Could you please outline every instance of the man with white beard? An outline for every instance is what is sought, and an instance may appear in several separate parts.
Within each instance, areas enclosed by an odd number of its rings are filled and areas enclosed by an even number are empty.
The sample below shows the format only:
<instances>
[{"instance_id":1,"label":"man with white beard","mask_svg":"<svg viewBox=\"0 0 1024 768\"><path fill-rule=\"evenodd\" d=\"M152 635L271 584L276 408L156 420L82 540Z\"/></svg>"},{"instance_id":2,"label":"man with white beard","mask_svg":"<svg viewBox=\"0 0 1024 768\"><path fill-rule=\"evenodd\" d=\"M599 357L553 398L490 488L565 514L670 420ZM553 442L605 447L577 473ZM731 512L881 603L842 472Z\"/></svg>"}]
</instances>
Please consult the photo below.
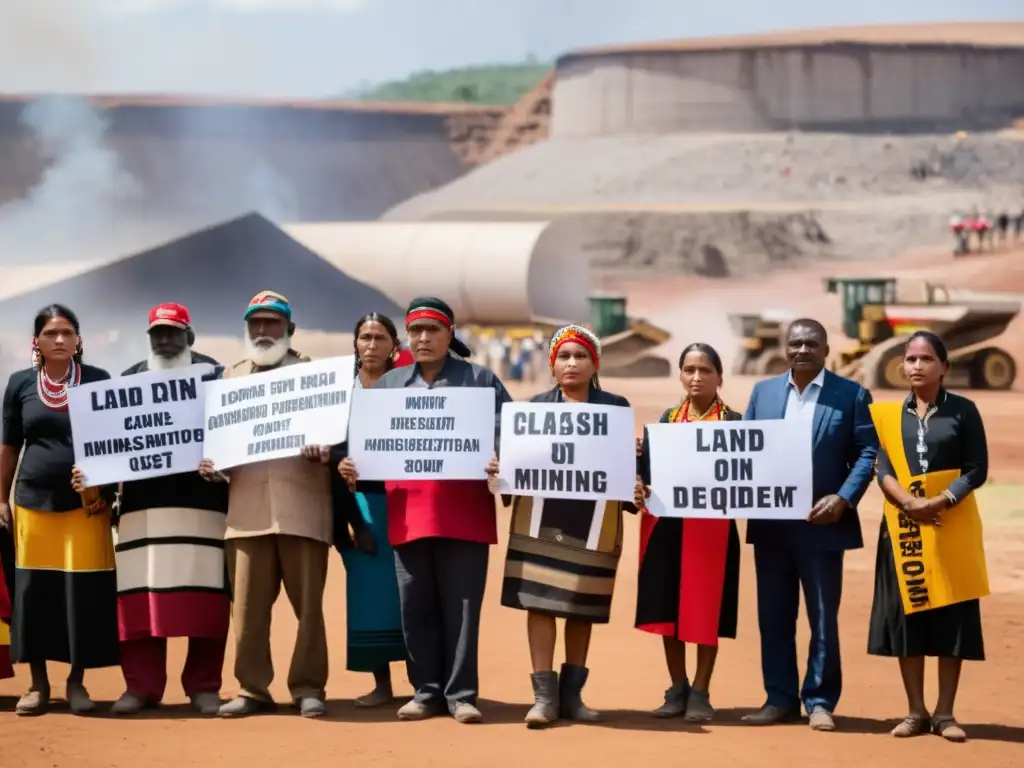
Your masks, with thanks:
<instances>
[{"instance_id":1,"label":"man with white beard","mask_svg":"<svg viewBox=\"0 0 1024 768\"><path fill-rule=\"evenodd\" d=\"M147 360L141 361L126 370L122 375L128 375L150 371L160 371L186 367L193 364L205 363L214 366L218 376L222 367L214 358L195 352L192 348L195 338L188 309L179 304L167 303L156 306L150 311L148 332L150 352Z\"/></svg>"},{"instance_id":2,"label":"man with white beard","mask_svg":"<svg viewBox=\"0 0 1024 768\"><path fill-rule=\"evenodd\" d=\"M325 689L328 672L327 644L322 602L332 538L331 474L332 446L306 446L301 457L277 459L235 467L228 472L219 471L205 458L198 468L205 479L215 481L230 479L226 540L226 555L233 591L232 614L236 644L234 673L240 685L240 695L220 708L221 717L245 716L277 709L268 689L274 677L270 641L271 614L282 585L299 623L288 676L290 699L305 718L325 715ZM295 328L288 299L277 293L265 290L252 299L245 313L247 358L224 371L224 378L234 378L311 360L290 348Z\"/></svg>"},{"instance_id":3,"label":"man with white beard","mask_svg":"<svg viewBox=\"0 0 1024 768\"><path fill-rule=\"evenodd\" d=\"M181 677L183 688L194 708L202 714L217 715L221 703L219 695L230 616L230 601L223 546L228 497L226 486L206 483L196 471L126 482L121 489L115 555L117 568L120 657L127 690L112 707L115 714L128 715L159 705L167 683L167 637L188 637L188 653ZM212 358L192 351L194 336L188 309L178 304L161 304L150 311L148 332L151 350L149 358L127 369L123 375L187 368L197 362L214 366L206 378L213 378L222 367Z\"/></svg>"}]
</instances>

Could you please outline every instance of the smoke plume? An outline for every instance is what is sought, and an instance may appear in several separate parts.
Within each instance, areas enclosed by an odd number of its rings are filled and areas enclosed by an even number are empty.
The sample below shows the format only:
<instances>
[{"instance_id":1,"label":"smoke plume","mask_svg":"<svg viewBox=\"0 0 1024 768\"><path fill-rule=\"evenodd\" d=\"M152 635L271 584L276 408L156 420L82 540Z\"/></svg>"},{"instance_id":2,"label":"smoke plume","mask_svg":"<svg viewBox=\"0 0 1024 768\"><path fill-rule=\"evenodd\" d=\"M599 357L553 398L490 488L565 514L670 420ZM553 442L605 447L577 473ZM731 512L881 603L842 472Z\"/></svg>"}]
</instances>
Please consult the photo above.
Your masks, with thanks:
<instances>
[{"instance_id":1,"label":"smoke plume","mask_svg":"<svg viewBox=\"0 0 1024 768\"><path fill-rule=\"evenodd\" d=\"M21 120L38 144L40 155L48 162L39 182L25 197L0 206L0 241L8 257L5 261L71 260L91 244L98 244L119 226L119 211L141 196L142 187L121 165L118 155L104 141L106 126L102 115L80 97L49 96L30 102L22 111Z\"/></svg>"},{"instance_id":2,"label":"smoke plume","mask_svg":"<svg viewBox=\"0 0 1024 768\"><path fill-rule=\"evenodd\" d=\"M0 155L31 171L11 175L39 179L27 189L0 188L0 266L75 261L105 261L156 245L212 223L255 210L280 221L295 216L295 192L270 161L258 155L250 160L235 155L230 163L208 147L197 154L192 138L209 130L224 130L223 118L209 119L203 113L167 110L145 116L144 133L157 125L167 140L131 136L131 156L122 155L119 129L111 123L115 113L93 107L85 94L101 92L103 84L95 80L117 32L108 4L91 0L0 0L0 67L8 84L27 95L19 115L17 102L0 105ZM180 48L183 68L190 66L185 46ZM239 121L259 119L250 115L237 117Z\"/></svg>"}]
</instances>

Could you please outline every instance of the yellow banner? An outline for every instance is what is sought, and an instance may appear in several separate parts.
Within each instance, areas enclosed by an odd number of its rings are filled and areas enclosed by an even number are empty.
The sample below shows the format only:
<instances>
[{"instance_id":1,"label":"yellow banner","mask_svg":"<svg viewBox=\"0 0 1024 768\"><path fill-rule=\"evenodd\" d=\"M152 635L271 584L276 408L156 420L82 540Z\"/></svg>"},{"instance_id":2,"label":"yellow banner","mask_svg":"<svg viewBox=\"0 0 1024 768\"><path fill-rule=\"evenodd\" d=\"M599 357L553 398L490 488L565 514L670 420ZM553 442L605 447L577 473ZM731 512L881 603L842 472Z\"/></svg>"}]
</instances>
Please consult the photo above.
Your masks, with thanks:
<instances>
[{"instance_id":1,"label":"yellow banner","mask_svg":"<svg viewBox=\"0 0 1024 768\"><path fill-rule=\"evenodd\" d=\"M905 613L909 614L988 596L989 590L981 522L975 496L972 492L956 506L942 513L940 527L916 524L886 499L884 511ZM961 475L958 470L932 472L912 477L906 457L902 435L903 402L872 403L870 408L882 448L890 460L900 485L916 498L931 498L940 494Z\"/></svg>"}]
</instances>

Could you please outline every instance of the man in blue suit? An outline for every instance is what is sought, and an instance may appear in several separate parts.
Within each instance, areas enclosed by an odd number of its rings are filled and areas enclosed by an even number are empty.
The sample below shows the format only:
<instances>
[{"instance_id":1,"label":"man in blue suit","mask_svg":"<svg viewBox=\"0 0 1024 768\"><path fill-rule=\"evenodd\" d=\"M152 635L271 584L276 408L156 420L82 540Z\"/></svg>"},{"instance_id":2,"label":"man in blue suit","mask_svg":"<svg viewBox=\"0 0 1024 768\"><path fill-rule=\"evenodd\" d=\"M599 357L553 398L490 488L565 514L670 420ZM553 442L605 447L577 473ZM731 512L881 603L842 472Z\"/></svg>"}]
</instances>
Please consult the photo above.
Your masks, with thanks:
<instances>
[{"instance_id":1,"label":"man in blue suit","mask_svg":"<svg viewBox=\"0 0 1024 768\"><path fill-rule=\"evenodd\" d=\"M745 416L747 420L784 419L798 422L812 441L814 503L806 521L749 520L746 541L754 546L763 677L767 698L761 709L742 718L748 724L763 725L799 720L801 700L814 730L834 731L833 713L841 695L842 681L838 621L845 551L864 546L856 508L873 476L878 440L869 410L871 394L857 383L824 370L828 351L826 330L815 320L799 319L790 325L785 342L790 371L755 384ZM796 627L802 585L811 632L807 670L800 690L797 662Z\"/></svg>"}]
</instances>

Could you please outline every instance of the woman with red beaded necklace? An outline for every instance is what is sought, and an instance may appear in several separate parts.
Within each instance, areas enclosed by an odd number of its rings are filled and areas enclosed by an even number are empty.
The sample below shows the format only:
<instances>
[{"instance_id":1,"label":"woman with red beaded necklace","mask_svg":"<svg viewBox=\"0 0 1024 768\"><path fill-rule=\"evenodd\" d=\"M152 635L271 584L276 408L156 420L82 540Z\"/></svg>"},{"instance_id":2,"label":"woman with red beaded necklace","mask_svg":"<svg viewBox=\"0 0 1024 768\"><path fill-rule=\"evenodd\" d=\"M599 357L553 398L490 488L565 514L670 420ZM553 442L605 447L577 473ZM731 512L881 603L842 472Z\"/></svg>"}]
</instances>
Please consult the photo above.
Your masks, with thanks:
<instances>
[{"instance_id":1,"label":"woman with red beaded necklace","mask_svg":"<svg viewBox=\"0 0 1024 768\"><path fill-rule=\"evenodd\" d=\"M72 711L81 715L96 708L84 686L84 670L119 664L115 566L110 523L110 505L114 488L75 490L73 476L82 484L81 474L75 469L70 419L66 409L70 387L111 378L106 371L82 363L82 346L78 319L70 309L56 303L41 310L35 320L31 368L12 374L3 399L3 435L0 461L0 525L14 528L16 554L11 647L13 661L31 665L31 689L17 702L16 713L22 715L38 715L48 710L50 695L47 661L70 663L65 694ZM16 474L13 520L9 501Z\"/></svg>"},{"instance_id":2,"label":"woman with red beaded necklace","mask_svg":"<svg viewBox=\"0 0 1024 768\"><path fill-rule=\"evenodd\" d=\"M651 713L658 717L684 716L689 722L707 722L714 716L708 691L721 637L735 638L737 628L740 550L740 541L735 520L657 518L642 508L649 494L650 468L647 430L638 449L638 477L634 504L642 509L636 628L661 636L672 685L666 692L664 704ZM727 407L717 394L722 383L723 367L718 353L708 344L694 343L684 349L679 359L680 380L687 395L680 406L667 410L660 421L666 423L739 420L743 416ZM691 687L686 669L686 643L697 645L697 665Z\"/></svg>"}]
</instances>

